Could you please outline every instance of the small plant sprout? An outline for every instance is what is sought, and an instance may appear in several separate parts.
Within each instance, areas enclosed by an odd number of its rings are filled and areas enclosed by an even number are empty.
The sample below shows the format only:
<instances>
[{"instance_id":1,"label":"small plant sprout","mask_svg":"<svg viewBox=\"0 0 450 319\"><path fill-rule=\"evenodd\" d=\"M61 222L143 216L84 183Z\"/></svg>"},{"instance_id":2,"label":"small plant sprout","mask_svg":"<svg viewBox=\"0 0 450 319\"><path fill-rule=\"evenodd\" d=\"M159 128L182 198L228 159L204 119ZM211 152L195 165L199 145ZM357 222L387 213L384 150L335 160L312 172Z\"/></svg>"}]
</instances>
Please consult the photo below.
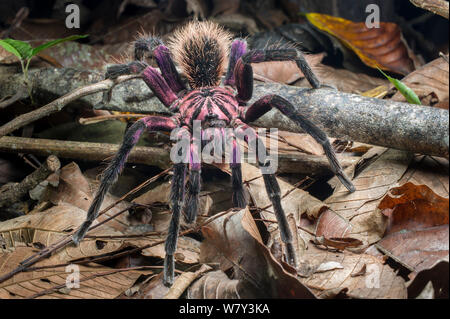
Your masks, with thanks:
<instances>
[{"instance_id":1,"label":"small plant sprout","mask_svg":"<svg viewBox=\"0 0 450 319\"><path fill-rule=\"evenodd\" d=\"M68 37L60 39L53 40L38 46L34 48L28 43L23 41L11 39L6 39L0 40L0 45L7 51L13 54L19 58L24 76L25 83L28 89L30 99L32 99L31 95L31 91L32 87L29 81L28 72L29 65L32 58L42 51L46 49L54 46L63 42L76 40L78 39L87 37L89 35L73 35Z\"/></svg>"}]
</instances>

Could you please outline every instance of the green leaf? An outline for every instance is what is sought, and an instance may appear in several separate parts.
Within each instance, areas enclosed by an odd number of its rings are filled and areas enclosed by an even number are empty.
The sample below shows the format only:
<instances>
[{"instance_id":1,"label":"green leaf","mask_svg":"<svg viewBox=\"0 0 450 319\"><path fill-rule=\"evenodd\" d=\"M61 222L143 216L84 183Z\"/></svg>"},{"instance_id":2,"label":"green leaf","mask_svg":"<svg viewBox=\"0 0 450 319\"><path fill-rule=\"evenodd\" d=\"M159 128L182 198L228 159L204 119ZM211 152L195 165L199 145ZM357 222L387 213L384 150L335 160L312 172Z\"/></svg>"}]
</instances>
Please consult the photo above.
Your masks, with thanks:
<instances>
[{"instance_id":1,"label":"green leaf","mask_svg":"<svg viewBox=\"0 0 450 319\"><path fill-rule=\"evenodd\" d=\"M34 56L37 54L41 51L48 48L56 45L63 42L76 40L81 38L85 38L89 36L87 35L73 35L68 37L51 41L43 44L37 47L32 49L32 55L30 56Z\"/></svg>"},{"instance_id":2,"label":"green leaf","mask_svg":"<svg viewBox=\"0 0 450 319\"><path fill-rule=\"evenodd\" d=\"M0 44L4 49L18 57L19 59L23 60L28 58L31 57L32 47L26 42L10 39L2 39L4 40L0 40Z\"/></svg>"},{"instance_id":3,"label":"green leaf","mask_svg":"<svg viewBox=\"0 0 450 319\"><path fill-rule=\"evenodd\" d=\"M379 71L393 84L406 99L408 103L421 105L421 102L415 92L402 82L389 76L382 71L382 70L378 68Z\"/></svg>"}]
</instances>

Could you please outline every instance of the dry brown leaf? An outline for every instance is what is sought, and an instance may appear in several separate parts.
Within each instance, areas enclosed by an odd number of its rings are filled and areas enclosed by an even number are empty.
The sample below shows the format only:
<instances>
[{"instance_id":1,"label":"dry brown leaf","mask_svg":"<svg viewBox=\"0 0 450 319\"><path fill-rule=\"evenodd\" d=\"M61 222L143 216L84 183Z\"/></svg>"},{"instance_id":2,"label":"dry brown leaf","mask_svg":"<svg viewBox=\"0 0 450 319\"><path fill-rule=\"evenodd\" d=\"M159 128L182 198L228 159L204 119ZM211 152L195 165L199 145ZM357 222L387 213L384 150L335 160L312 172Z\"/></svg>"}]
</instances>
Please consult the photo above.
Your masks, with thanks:
<instances>
[{"instance_id":1,"label":"dry brown leaf","mask_svg":"<svg viewBox=\"0 0 450 319\"><path fill-rule=\"evenodd\" d=\"M371 67L390 71L406 75L414 70L414 64L408 54L408 48L406 43L402 38L400 27L394 23L380 22L380 28L368 28L364 22L354 22L338 17L315 13L309 13L305 15L312 24L321 30L325 31L341 40L346 46L352 49L365 64Z\"/></svg>"},{"instance_id":2,"label":"dry brown leaf","mask_svg":"<svg viewBox=\"0 0 450 319\"><path fill-rule=\"evenodd\" d=\"M401 81L416 93L421 100L428 96L432 95L436 99L434 103L449 101L449 64L443 57L439 57L404 77ZM398 91L391 99L395 101L406 102L406 98Z\"/></svg>"},{"instance_id":3,"label":"dry brown leaf","mask_svg":"<svg viewBox=\"0 0 450 319\"><path fill-rule=\"evenodd\" d=\"M322 64L318 64L314 70L314 71L322 83L336 87L340 91L350 93L360 94L378 87L382 86L388 87L390 82L386 79L378 78L361 73L357 73L344 69L338 69ZM305 84L306 78L299 83L300 86L310 85L306 83Z\"/></svg>"},{"instance_id":4,"label":"dry brown leaf","mask_svg":"<svg viewBox=\"0 0 450 319\"><path fill-rule=\"evenodd\" d=\"M281 179L277 179L280 186L282 200L281 203L288 218L293 215L296 225L300 225L301 214L306 214L307 218L316 219L328 206L305 191L299 189ZM260 170L252 165L243 163L242 168L243 180L247 186L253 202L258 208L262 209L261 216L264 220L276 221L270 199L267 195L265 185ZM267 225L268 229L271 234L271 241L280 241L278 225L275 221ZM294 246L299 256L306 247L306 244L300 236ZM294 233L294 225L291 225L291 229ZM269 245L273 244L270 241Z\"/></svg>"},{"instance_id":5,"label":"dry brown leaf","mask_svg":"<svg viewBox=\"0 0 450 319\"><path fill-rule=\"evenodd\" d=\"M219 270L217 271L209 272L191 285L187 292L187 299L240 299L238 291L239 280L233 279L229 279L225 273Z\"/></svg>"},{"instance_id":6,"label":"dry brown leaf","mask_svg":"<svg viewBox=\"0 0 450 319\"><path fill-rule=\"evenodd\" d=\"M202 254L205 262L220 262L222 272L233 267L235 277L240 279L242 284L238 286L238 293L241 298L257 297L288 298L314 298L313 294L297 280L297 278L287 272L283 267L295 272L293 268L286 264L282 266L273 256L270 251L263 243L257 227L248 209L237 211L232 211L203 227L202 232L206 239L202 244Z\"/></svg>"},{"instance_id":7,"label":"dry brown leaf","mask_svg":"<svg viewBox=\"0 0 450 319\"><path fill-rule=\"evenodd\" d=\"M389 193L380 203L379 208L383 213L389 217L389 221L385 237L378 242L376 246L389 256L393 258L412 271L417 272L429 268L434 265L436 261L448 256L449 248L449 199L438 196L430 189L426 186L422 185L415 185L411 183L407 183L399 187L391 189Z\"/></svg>"},{"instance_id":8,"label":"dry brown leaf","mask_svg":"<svg viewBox=\"0 0 450 319\"><path fill-rule=\"evenodd\" d=\"M47 200L56 205L72 205L81 209L87 212L94 197L94 193L99 185L99 181L97 181L91 186L88 180L82 173L77 164L73 162L61 168L60 172L58 185L56 188L49 185L47 188L47 194L42 200L48 199ZM106 225L122 233L126 233L129 228L129 222L126 217L127 213L125 213L120 215L112 220L107 222ZM125 209L129 205L125 202L120 202L108 211L97 218L97 221L100 222ZM104 209L117 201L117 198L108 193L107 194L101 206L100 210Z\"/></svg>"},{"instance_id":9,"label":"dry brown leaf","mask_svg":"<svg viewBox=\"0 0 450 319\"><path fill-rule=\"evenodd\" d=\"M67 236L70 231L79 227L86 217L86 213L78 208L71 206L55 206L45 211L23 216L0 223L0 236L5 243L5 251L13 251L17 245L34 245L38 248L47 247L57 241ZM77 247L70 245L59 251L54 255L56 263L64 263L75 259L97 255L117 250L121 245L121 241L104 239L100 240L87 238ZM100 235L109 236L123 234L105 225L101 226L88 235Z\"/></svg>"},{"instance_id":10,"label":"dry brown leaf","mask_svg":"<svg viewBox=\"0 0 450 319\"><path fill-rule=\"evenodd\" d=\"M79 267L80 275L80 288L66 289L66 282L74 272L74 268L61 267L44 269L18 273L12 278L4 282L0 283L0 299L23 298L29 298L37 294L44 294L37 298L68 299L110 299L116 297L132 286L136 279L140 276L139 272L132 270L119 270L93 264L88 266L71 266L74 267ZM0 274L4 274L9 272L19 265L21 261L34 254L34 250L30 247L18 247L12 252L4 253L0 253ZM41 266L52 265L56 262L52 256L51 258L43 260L34 266Z\"/></svg>"},{"instance_id":11,"label":"dry brown leaf","mask_svg":"<svg viewBox=\"0 0 450 319\"><path fill-rule=\"evenodd\" d=\"M348 252L340 253L322 252L314 250L310 250L301 258L312 262L313 273L307 278L301 279L302 283L308 286L313 292L318 293L332 289L347 289L346 294L353 298L389 298L402 299L406 298L406 289L404 281L401 277L397 276L393 270L388 265L384 265L375 257L363 254L355 254ZM333 262L340 264L343 268L337 267L337 269L332 267L327 271L317 272L321 264ZM355 270L360 270L365 264L366 270L365 274L358 276L352 276Z\"/></svg>"},{"instance_id":12,"label":"dry brown leaf","mask_svg":"<svg viewBox=\"0 0 450 319\"><path fill-rule=\"evenodd\" d=\"M449 159L420 155L416 155L413 162L410 165L407 171L399 182L400 185L411 182L417 185L425 185L432 189L437 195L448 198L449 196Z\"/></svg>"},{"instance_id":13,"label":"dry brown leaf","mask_svg":"<svg viewBox=\"0 0 450 319\"><path fill-rule=\"evenodd\" d=\"M284 131L278 131L278 152L282 153L286 153L294 151L299 151L315 155L323 155L324 153L322 146L318 143L308 134L295 133ZM271 144L265 141L265 145ZM271 138L273 137L269 136Z\"/></svg>"},{"instance_id":14,"label":"dry brown leaf","mask_svg":"<svg viewBox=\"0 0 450 319\"><path fill-rule=\"evenodd\" d=\"M160 274L151 277L136 286L138 290L130 295L123 294L118 298L123 299L161 299L169 292L169 288L164 285L163 280L163 273L161 272Z\"/></svg>"},{"instance_id":15,"label":"dry brown leaf","mask_svg":"<svg viewBox=\"0 0 450 319\"><path fill-rule=\"evenodd\" d=\"M164 299L178 299L191 284L199 277L203 275L203 274L212 270L210 266L203 264L197 271L193 272L185 272L178 276L176 280L168 292L164 297Z\"/></svg>"},{"instance_id":16,"label":"dry brown leaf","mask_svg":"<svg viewBox=\"0 0 450 319\"><path fill-rule=\"evenodd\" d=\"M374 147L365 154L354 168L348 170L353 172L348 175L354 175L354 171L363 169L353 180L356 190L354 193L349 193L342 185L338 184L332 196L325 201L332 211L349 221L348 225L343 221L342 226L345 232L340 230L323 232L328 237L350 237L360 239L364 244L363 248L379 240L383 236L386 226L386 219L380 212L377 207L382 198L386 195L390 188L396 185L407 169L409 164L412 159L412 155L404 151ZM334 225L328 222L327 224L334 228L340 228L339 224Z\"/></svg>"}]
</instances>

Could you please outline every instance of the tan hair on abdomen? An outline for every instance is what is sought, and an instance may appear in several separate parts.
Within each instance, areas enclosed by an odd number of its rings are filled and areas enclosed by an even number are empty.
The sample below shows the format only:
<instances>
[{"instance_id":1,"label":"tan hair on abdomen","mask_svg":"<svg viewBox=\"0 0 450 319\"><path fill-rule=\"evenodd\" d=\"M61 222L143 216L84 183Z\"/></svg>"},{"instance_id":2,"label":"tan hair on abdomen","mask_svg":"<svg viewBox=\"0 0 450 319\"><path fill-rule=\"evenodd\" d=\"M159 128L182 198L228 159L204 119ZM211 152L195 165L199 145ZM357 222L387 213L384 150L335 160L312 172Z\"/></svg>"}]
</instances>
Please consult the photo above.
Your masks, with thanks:
<instances>
[{"instance_id":1,"label":"tan hair on abdomen","mask_svg":"<svg viewBox=\"0 0 450 319\"><path fill-rule=\"evenodd\" d=\"M221 77L224 71L229 49L231 42L231 34L215 23L208 21L201 22L193 21L175 31L169 40L169 47L173 55L174 60L179 66L187 77L192 88L195 88L219 85Z\"/></svg>"}]
</instances>

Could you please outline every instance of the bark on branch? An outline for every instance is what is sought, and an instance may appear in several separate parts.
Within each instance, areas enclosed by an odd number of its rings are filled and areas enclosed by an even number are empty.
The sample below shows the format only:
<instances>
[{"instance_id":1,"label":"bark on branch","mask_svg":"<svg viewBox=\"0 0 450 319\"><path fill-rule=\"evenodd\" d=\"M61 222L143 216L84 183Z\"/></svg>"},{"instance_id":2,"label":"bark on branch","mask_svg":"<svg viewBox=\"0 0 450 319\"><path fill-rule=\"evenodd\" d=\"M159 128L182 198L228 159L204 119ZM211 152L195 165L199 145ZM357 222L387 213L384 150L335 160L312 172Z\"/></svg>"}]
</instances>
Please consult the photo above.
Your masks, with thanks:
<instances>
[{"instance_id":1,"label":"bark on branch","mask_svg":"<svg viewBox=\"0 0 450 319\"><path fill-rule=\"evenodd\" d=\"M306 116L333 137L340 138L430 155L449 157L449 110L440 109L360 96L327 89L313 90L271 83L255 84L253 101L267 94L279 94L292 102L297 108L298 112ZM110 79L95 83L101 80L101 75L88 72L79 72L72 69L42 69L33 72L34 83L34 98L42 103L51 103L34 111L20 116L0 128L1 137L33 121L58 111L69 102L84 106L126 112L166 115L170 115L169 111L153 96L151 92L139 78L116 85L106 106L102 104L102 93L93 93L107 90L114 85ZM295 124L277 111L273 110L254 123L258 126L274 128L295 132L303 132ZM0 75L0 91L4 95L14 95L14 89L21 80L20 76ZM55 98L65 94L62 98L52 102ZM76 99L77 93L82 99ZM127 79L121 78L122 83Z\"/></svg>"},{"instance_id":2,"label":"bark on branch","mask_svg":"<svg viewBox=\"0 0 450 319\"><path fill-rule=\"evenodd\" d=\"M32 189L45 179L52 173L56 172L60 167L60 162L58 158L54 155L50 155L43 164L32 173L23 179L20 183L10 184L5 185L0 193L0 207L8 206L20 200L24 196Z\"/></svg>"},{"instance_id":3,"label":"bark on branch","mask_svg":"<svg viewBox=\"0 0 450 319\"><path fill-rule=\"evenodd\" d=\"M410 0L410 2L414 4L416 6L442 16L443 17L447 19L449 19L449 2L444 0Z\"/></svg>"},{"instance_id":4,"label":"bark on branch","mask_svg":"<svg viewBox=\"0 0 450 319\"><path fill-rule=\"evenodd\" d=\"M119 145L115 144L65 141L4 136L0 140L0 152L19 153L31 153L37 155L44 155L53 154L61 158L77 159L95 161L104 161L110 159L117 153ZM299 152L294 152L287 154L280 153L278 156L278 173L297 173L311 175L322 174L331 174L330 168L327 158L323 156L303 154ZM127 160L128 163L145 164L159 167L163 169L169 168L172 164L170 160L170 154L168 150L161 148L136 146L132 151ZM340 163L344 168L356 163L360 157L338 155Z\"/></svg>"}]
</instances>

